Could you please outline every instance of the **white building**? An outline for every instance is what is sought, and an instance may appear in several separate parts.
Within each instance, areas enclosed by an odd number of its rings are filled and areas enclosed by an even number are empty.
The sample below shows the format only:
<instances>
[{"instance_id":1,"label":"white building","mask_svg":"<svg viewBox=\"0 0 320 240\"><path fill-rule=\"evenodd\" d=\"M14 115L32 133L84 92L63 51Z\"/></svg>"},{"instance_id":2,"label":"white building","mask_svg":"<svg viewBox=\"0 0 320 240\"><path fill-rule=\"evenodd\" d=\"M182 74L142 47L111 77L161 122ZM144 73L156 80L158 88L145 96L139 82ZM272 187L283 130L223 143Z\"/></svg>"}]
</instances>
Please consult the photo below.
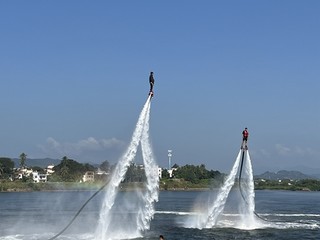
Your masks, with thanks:
<instances>
[{"instance_id":1,"label":"white building","mask_svg":"<svg viewBox=\"0 0 320 240\"><path fill-rule=\"evenodd\" d=\"M94 182L94 172L92 171L87 171L83 176L83 182Z\"/></svg>"},{"instance_id":2,"label":"white building","mask_svg":"<svg viewBox=\"0 0 320 240\"><path fill-rule=\"evenodd\" d=\"M46 169L46 173L49 175L53 174L55 171L53 170L54 166L53 164L49 165L48 165Z\"/></svg>"},{"instance_id":3,"label":"white building","mask_svg":"<svg viewBox=\"0 0 320 240\"><path fill-rule=\"evenodd\" d=\"M170 168L172 169L168 170L169 176L171 179L174 175L173 172L178 170L176 169L178 168Z\"/></svg>"},{"instance_id":4,"label":"white building","mask_svg":"<svg viewBox=\"0 0 320 240\"><path fill-rule=\"evenodd\" d=\"M109 175L109 172L104 171L99 168L98 169L95 173L95 174L100 175Z\"/></svg>"},{"instance_id":5,"label":"white building","mask_svg":"<svg viewBox=\"0 0 320 240\"><path fill-rule=\"evenodd\" d=\"M28 177L29 177L32 172L33 174L33 170L31 169L25 168L21 168L23 169L19 169L18 179L23 179L23 176Z\"/></svg>"},{"instance_id":6,"label":"white building","mask_svg":"<svg viewBox=\"0 0 320 240\"><path fill-rule=\"evenodd\" d=\"M162 177L162 168L158 167L158 175L161 180Z\"/></svg>"},{"instance_id":7,"label":"white building","mask_svg":"<svg viewBox=\"0 0 320 240\"><path fill-rule=\"evenodd\" d=\"M41 174L37 172L32 172L33 180L35 183L43 182L47 182L47 175L45 174Z\"/></svg>"}]
</instances>

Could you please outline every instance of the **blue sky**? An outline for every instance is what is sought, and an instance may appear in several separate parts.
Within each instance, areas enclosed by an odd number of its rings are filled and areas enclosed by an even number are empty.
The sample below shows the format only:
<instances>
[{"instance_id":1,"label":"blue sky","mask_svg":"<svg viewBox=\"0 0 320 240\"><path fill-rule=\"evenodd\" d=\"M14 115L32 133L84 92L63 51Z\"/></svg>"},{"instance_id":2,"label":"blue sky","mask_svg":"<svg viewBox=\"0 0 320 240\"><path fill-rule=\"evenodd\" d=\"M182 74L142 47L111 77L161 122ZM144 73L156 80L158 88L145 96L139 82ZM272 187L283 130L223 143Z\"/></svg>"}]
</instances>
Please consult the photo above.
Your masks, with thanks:
<instances>
[{"instance_id":1,"label":"blue sky","mask_svg":"<svg viewBox=\"0 0 320 240\"><path fill-rule=\"evenodd\" d=\"M24 152L31 158L50 157L60 159L64 156L83 162L116 162L129 142L139 114L148 94L148 76L150 71L154 71L155 81L155 94L151 109L151 138L158 165L167 167L167 149L173 149L172 162L180 165L191 164L205 164L208 169L229 172L239 151L242 129L247 126L250 132L249 149L255 172L308 167L320 172L320 113L319 109L320 73L320 1L104 1L81 1L0 1L0 76L1 100L0 155L15 158ZM142 161L138 155L136 161Z\"/></svg>"}]
</instances>

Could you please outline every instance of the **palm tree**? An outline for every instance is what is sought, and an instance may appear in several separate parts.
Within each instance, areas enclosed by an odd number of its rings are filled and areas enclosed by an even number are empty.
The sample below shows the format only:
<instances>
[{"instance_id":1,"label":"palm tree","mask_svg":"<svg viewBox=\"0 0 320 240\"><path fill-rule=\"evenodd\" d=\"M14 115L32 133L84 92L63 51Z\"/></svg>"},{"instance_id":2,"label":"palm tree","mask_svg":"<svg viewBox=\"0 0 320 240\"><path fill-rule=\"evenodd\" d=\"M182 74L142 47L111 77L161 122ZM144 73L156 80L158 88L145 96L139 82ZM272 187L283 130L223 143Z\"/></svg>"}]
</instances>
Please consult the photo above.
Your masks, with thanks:
<instances>
[{"instance_id":1,"label":"palm tree","mask_svg":"<svg viewBox=\"0 0 320 240\"><path fill-rule=\"evenodd\" d=\"M19 157L20 157L20 167L23 168L25 167L25 163L27 158L27 155L25 153L21 153Z\"/></svg>"}]
</instances>

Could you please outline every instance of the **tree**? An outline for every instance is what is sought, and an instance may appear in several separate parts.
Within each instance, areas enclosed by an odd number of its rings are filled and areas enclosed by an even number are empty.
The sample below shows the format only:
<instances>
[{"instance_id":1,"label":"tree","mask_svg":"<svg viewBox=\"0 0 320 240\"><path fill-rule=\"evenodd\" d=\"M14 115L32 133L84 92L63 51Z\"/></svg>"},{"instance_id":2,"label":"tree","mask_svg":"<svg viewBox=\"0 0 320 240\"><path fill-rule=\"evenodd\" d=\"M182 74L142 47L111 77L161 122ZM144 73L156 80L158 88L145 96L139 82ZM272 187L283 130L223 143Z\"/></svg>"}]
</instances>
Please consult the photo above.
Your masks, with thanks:
<instances>
[{"instance_id":1,"label":"tree","mask_svg":"<svg viewBox=\"0 0 320 240\"><path fill-rule=\"evenodd\" d=\"M213 178L218 179L222 181L223 181L224 178L224 174L223 174L216 170L217 171L211 170L210 170L208 174L208 178Z\"/></svg>"},{"instance_id":2,"label":"tree","mask_svg":"<svg viewBox=\"0 0 320 240\"><path fill-rule=\"evenodd\" d=\"M32 170L39 173L45 173L45 170L42 168L38 166L34 166L33 165Z\"/></svg>"},{"instance_id":3,"label":"tree","mask_svg":"<svg viewBox=\"0 0 320 240\"><path fill-rule=\"evenodd\" d=\"M175 163L172 167L173 168L179 168L179 165Z\"/></svg>"},{"instance_id":4,"label":"tree","mask_svg":"<svg viewBox=\"0 0 320 240\"><path fill-rule=\"evenodd\" d=\"M102 171L109 172L110 166L109 162L106 160L105 161L101 163L99 167Z\"/></svg>"},{"instance_id":5,"label":"tree","mask_svg":"<svg viewBox=\"0 0 320 240\"><path fill-rule=\"evenodd\" d=\"M86 171L95 171L95 167L89 164L90 163L85 163L83 166L83 170Z\"/></svg>"},{"instance_id":6,"label":"tree","mask_svg":"<svg viewBox=\"0 0 320 240\"><path fill-rule=\"evenodd\" d=\"M191 165L187 165L177 168L177 169L174 174L176 178L182 178L187 181L189 181L192 183L198 183L201 181L199 180L208 179L214 178L218 180L218 177L220 180L221 173L217 171L209 171L206 169L204 164L202 164L198 166Z\"/></svg>"},{"instance_id":7,"label":"tree","mask_svg":"<svg viewBox=\"0 0 320 240\"><path fill-rule=\"evenodd\" d=\"M125 178L123 182L142 182L146 181L146 179L145 170L142 168L133 163L128 167L125 177Z\"/></svg>"},{"instance_id":8,"label":"tree","mask_svg":"<svg viewBox=\"0 0 320 240\"><path fill-rule=\"evenodd\" d=\"M169 179L170 177L170 175L167 169L163 169L162 172L162 179Z\"/></svg>"},{"instance_id":9,"label":"tree","mask_svg":"<svg viewBox=\"0 0 320 240\"><path fill-rule=\"evenodd\" d=\"M27 159L27 155L25 153L21 153L19 157L20 157L20 167L23 168L25 167L26 159Z\"/></svg>"},{"instance_id":10,"label":"tree","mask_svg":"<svg viewBox=\"0 0 320 240\"><path fill-rule=\"evenodd\" d=\"M54 167L55 174L54 172L53 177L61 180L64 181L70 182L79 181L85 173L87 171L93 171L94 169L93 165L87 164L83 164L79 163L75 160L69 159L65 156L64 156L60 164Z\"/></svg>"},{"instance_id":11,"label":"tree","mask_svg":"<svg viewBox=\"0 0 320 240\"><path fill-rule=\"evenodd\" d=\"M187 164L187 165L180 167L175 171L175 177L178 178L182 178L187 181L189 181L193 183L197 183L199 179L196 175L196 166Z\"/></svg>"},{"instance_id":12,"label":"tree","mask_svg":"<svg viewBox=\"0 0 320 240\"><path fill-rule=\"evenodd\" d=\"M0 177L3 177L4 169L3 170L3 165L0 161Z\"/></svg>"},{"instance_id":13,"label":"tree","mask_svg":"<svg viewBox=\"0 0 320 240\"><path fill-rule=\"evenodd\" d=\"M14 166L14 162L9 158L1 157L0 160L0 173L1 177L3 177L7 175L12 174Z\"/></svg>"}]
</instances>

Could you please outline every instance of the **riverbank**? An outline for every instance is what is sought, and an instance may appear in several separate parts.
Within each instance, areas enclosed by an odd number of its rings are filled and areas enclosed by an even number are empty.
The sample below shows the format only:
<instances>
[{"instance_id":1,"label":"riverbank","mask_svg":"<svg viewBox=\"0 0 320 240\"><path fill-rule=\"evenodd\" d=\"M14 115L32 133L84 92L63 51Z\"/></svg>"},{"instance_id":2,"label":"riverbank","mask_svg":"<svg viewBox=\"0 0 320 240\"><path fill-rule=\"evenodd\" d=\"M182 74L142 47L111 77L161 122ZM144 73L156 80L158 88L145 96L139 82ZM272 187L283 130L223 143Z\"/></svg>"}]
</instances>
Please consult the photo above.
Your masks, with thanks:
<instances>
[{"instance_id":1,"label":"riverbank","mask_svg":"<svg viewBox=\"0 0 320 240\"><path fill-rule=\"evenodd\" d=\"M93 183L57 182L35 183L32 182L8 181L2 181L0 184L0 192L22 192L45 191L94 191L99 189L107 183L101 182ZM206 191L214 189L218 189L220 186L216 184L210 184L202 182L195 184L189 182L183 181L160 181L159 186L159 191ZM277 190L300 191L319 191L319 188L312 188L312 186L283 186L279 185L275 186L271 185L266 185L264 186L256 186L254 190ZM142 189L146 186L141 182L136 182L134 183L121 183L119 187L120 191L132 191L136 189Z\"/></svg>"},{"instance_id":2,"label":"riverbank","mask_svg":"<svg viewBox=\"0 0 320 240\"><path fill-rule=\"evenodd\" d=\"M93 190L98 189L103 185L101 184L82 183L66 182L52 182L40 183L24 182L14 181L12 182L1 182L0 185L0 192L22 192L43 191L60 191L81 190Z\"/></svg>"},{"instance_id":3,"label":"riverbank","mask_svg":"<svg viewBox=\"0 0 320 240\"><path fill-rule=\"evenodd\" d=\"M94 191L99 189L105 184L89 183L69 183L71 182L65 183L22 183L9 182L5 183L0 183L0 192L22 192L45 191ZM170 187L160 187L159 190L162 191L170 190L171 191L205 191L211 189L208 187L181 187L174 186ZM119 187L120 191L132 191L136 189L143 189L144 187L143 183L131 183L129 184L121 184Z\"/></svg>"}]
</instances>

